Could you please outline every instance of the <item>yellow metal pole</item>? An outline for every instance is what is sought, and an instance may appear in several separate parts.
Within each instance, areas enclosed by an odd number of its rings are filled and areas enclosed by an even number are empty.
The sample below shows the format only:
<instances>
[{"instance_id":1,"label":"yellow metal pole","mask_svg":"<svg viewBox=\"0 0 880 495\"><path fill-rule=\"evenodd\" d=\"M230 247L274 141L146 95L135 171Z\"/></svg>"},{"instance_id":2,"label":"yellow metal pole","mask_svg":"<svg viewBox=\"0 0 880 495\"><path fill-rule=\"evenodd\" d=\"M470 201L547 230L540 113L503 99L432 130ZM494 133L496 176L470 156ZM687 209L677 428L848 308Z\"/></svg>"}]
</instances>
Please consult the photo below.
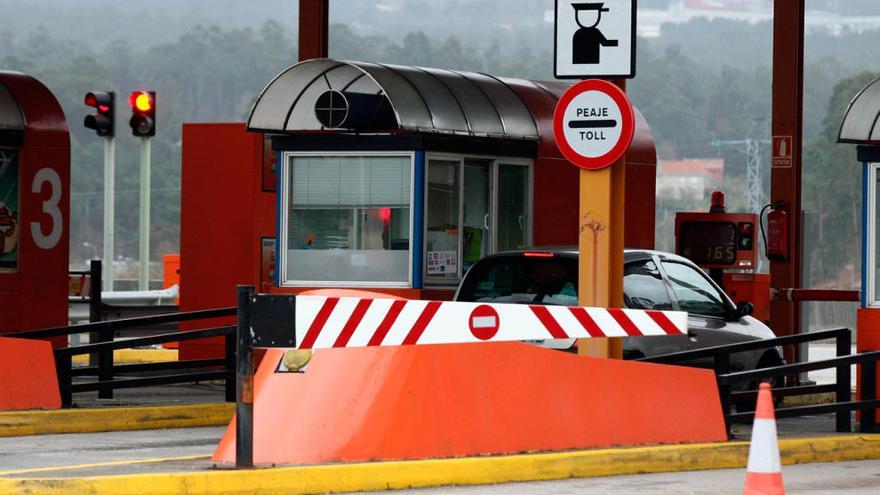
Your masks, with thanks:
<instances>
[{"instance_id":1,"label":"yellow metal pole","mask_svg":"<svg viewBox=\"0 0 880 495\"><path fill-rule=\"evenodd\" d=\"M578 302L580 306L623 307L624 200L625 196L625 158L623 157L609 167L599 170L580 169L579 186L579 265ZM578 355L622 359L622 338L593 338L577 340ZM613 81L625 91L625 80Z\"/></svg>"}]
</instances>

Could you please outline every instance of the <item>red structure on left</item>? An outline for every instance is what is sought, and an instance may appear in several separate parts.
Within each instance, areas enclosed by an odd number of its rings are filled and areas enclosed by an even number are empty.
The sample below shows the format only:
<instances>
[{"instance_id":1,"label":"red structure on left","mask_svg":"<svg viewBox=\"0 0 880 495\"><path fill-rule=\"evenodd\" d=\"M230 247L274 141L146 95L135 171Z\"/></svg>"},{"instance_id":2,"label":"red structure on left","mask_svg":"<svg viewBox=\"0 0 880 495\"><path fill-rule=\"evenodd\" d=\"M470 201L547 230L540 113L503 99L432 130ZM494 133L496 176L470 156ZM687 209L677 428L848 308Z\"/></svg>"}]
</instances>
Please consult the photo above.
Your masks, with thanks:
<instances>
[{"instance_id":1,"label":"red structure on left","mask_svg":"<svg viewBox=\"0 0 880 495\"><path fill-rule=\"evenodd\" d=\"M70 145L68 126L63 112L56 98L40 81L21 73L0 71L0 335L17 331L67 325L67 279L69 252ZM57 346L66 344L60 340L53 343Z\"/></svg>"}]
</instances>

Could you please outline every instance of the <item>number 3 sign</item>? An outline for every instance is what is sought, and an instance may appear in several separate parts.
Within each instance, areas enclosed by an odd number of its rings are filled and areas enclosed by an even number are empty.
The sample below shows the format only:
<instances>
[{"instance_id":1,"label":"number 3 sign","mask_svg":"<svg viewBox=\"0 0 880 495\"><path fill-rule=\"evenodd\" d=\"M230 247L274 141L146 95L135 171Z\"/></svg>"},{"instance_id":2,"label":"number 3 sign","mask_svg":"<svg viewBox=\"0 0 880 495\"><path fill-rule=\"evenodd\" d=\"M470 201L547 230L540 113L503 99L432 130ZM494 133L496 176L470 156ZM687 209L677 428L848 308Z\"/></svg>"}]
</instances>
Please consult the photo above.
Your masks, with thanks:
<instances>
[{"instance_id":1,"label":"number 3 sign","mask_svg":"<svg viewBox=\"0 0 880 495\"><path fill-rule=\"evenodd\" d=\"M47 183L50 193L49 198L43 201L41 211L49 216L48 233L44 234L44 229L42 223L35 221L30 224L32 236L36 245L40 248L46 250L54 248L61 238L63 230L63 218L59 203L61 199L62 184L60 176L54 169L42 168L35 175L32 186L31 193L40 194Z\"/></svg>"}]
</instances>

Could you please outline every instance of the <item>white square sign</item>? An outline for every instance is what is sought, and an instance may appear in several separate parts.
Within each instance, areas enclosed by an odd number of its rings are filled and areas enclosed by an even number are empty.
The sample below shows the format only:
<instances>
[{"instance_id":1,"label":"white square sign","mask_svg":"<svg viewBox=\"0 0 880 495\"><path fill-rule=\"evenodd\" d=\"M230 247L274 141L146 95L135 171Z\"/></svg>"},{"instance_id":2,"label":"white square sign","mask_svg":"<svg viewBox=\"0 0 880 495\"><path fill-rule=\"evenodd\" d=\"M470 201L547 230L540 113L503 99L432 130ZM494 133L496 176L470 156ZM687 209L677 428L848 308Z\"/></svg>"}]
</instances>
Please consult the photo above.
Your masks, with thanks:
<instances>
[{"instance_id":1,"label":"white square sign","mask_svg":"<svg viewBox=\"0 0 880 495\"><path fill-rule=\"evenodd\" d=\"M555 27L554 73L556 78L617 77L630 78L635 77L636 7L636 0L613 0L595 1L573 0L556 0Z\"/></svg>"}]
</instances>

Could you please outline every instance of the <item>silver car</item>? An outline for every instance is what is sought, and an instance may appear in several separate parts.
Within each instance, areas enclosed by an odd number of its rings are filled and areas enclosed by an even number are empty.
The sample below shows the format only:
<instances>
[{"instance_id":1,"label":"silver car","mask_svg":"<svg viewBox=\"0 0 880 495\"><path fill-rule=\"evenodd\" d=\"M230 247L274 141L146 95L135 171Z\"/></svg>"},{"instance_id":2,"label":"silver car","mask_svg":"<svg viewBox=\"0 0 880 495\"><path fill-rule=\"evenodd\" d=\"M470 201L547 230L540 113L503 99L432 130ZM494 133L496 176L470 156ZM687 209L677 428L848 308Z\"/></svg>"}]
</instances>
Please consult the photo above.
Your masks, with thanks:
<instances>
[{"instance_id":1,"label":"silver car","mask_svg":"<svg viewBox=\"0 0 880 495\"><path fill-rule=\"evenodd\" d=\"M628 249L624 253L624 306L631 309L679 310L688 312L688 335L633 337L624 339L624 358L632 359L758 339L775 338L773 331L751 315L752 305L748 303L735 304L701 269L685 258L666 252ZM577 305L578 252L576 247L539 247L522 250L501 252L481 259L471 267L463 279L455 295L455 301L543 304L573 306ZM731 354L731 371L740 371L783 364L778 348ZM575 342L570 338L533 342L541 346L559 349L571 349ZM712 367L711 359L687 363L695 366Z\"/></svg>"}]
</instances>

